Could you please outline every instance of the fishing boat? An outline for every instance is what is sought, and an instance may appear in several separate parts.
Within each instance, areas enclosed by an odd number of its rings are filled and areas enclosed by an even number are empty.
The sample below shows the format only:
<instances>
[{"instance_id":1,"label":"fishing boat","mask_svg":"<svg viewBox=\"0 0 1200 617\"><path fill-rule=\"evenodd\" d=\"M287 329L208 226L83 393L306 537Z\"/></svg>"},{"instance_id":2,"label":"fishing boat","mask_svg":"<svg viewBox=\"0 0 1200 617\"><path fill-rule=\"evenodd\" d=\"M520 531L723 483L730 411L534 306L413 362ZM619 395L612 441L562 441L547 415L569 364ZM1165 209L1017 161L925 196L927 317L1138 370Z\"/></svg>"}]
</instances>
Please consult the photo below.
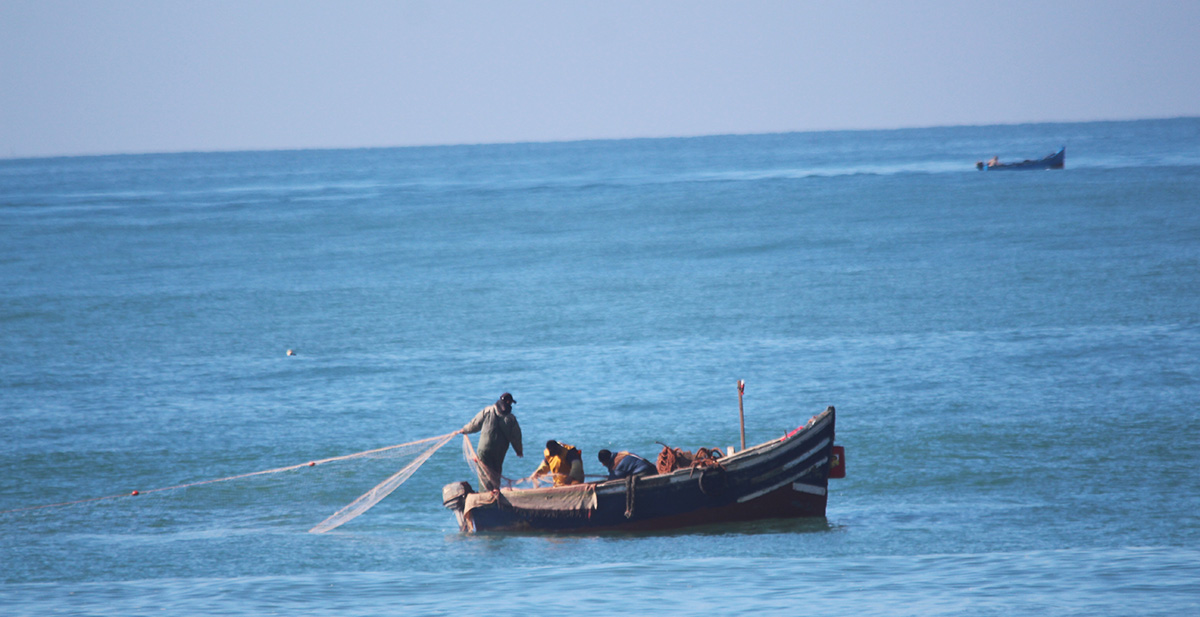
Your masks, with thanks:
<instances>
[{"instance_id":1,"label":"fishing boat","mask_svg":"<svg viewBox=\"0 0 1200 617\"><path fill-rule=\"evenodd\" d=\"M1032 170L1063 169L1065 160L1065 146L1058 151L1040 159L1034 160L1028 160L1012 163L1000 163L996 157L985 163L981 161L976 163L976 168L980 170L996 171L1003 170Z\"/></svg>"},{"instance_id":2,"label":"fishing boat","mask_svg":"<svg viewBox=\"0 0 1200 617\"><path fill-rule=\"evenodd\" d=\"M484 493L474 492L468 482L451 483L443 488L443 505L455 513L461 530L468 533L498 531L586 532L609 530L667 530L707 524L779 518L825 517L829 477L843 477L844 455L840 446L835 446L835 409L831 406L800 427L779 438L723 456L702 457L697 450L696 463L662 473L664 456L660 455L660 474L549 488L516 489L506 488ZM677 452L681 450L664 447L664 452Z\"/></svg>"}]
</instances>

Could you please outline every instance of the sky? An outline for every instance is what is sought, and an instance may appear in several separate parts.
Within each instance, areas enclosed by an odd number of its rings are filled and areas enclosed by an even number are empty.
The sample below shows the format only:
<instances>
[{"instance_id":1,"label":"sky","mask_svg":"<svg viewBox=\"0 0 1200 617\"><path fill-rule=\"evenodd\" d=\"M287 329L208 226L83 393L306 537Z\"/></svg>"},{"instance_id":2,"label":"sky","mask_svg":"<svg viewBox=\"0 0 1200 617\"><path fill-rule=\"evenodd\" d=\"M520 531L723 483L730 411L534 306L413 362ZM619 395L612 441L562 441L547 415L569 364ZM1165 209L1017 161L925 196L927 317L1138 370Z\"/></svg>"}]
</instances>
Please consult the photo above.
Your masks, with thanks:
<instances>
[{"instance_id":1,"label":"sky","mask_svg":"<svg viewBox=\"0 0 1200 617\"><path fill-rule=\"evenodd\" d=\"M319 2L300 0L120 1L0 0L0 158L123 153L376 147L1083 121L1200 116L1200 1L848 1L499 1Z\"/></svg>"}]
</instances>

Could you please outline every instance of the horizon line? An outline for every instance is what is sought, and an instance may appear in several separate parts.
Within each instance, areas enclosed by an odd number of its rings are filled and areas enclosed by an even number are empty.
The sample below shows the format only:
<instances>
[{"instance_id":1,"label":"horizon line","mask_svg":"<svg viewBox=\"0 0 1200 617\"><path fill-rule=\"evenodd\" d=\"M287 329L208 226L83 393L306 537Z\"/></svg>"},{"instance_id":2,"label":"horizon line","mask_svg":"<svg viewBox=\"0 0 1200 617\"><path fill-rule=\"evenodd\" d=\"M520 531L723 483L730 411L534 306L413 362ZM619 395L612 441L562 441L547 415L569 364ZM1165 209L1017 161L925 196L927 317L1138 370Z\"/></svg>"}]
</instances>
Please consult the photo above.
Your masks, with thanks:
<instances>
[{"instance_id":1,"label":"horizon line","mask_svg":"<svg viewBox=\"0 0 1200 617\"><path fill-rule=\"evenodd\" d=\"M0 161L9 162L60 159L150 156L167 155L280 153L288 152L375 150L430 148L455 148L462 147L583 143L592 142L688 139L699 139L725 137L864 132L891 132L936 129L951 129L1105 123L1116 123L1200 119L1200 115L1173 116L1061 121L1054 120L1022 122L1005 122L981 124L920 125L882 128L839 128L804 130L790 130L732 133L710 133L683 135L659 135L616 137L588 137L536 140L424 143L389 145L282 147L214 149L126 151L0 156Z\"/></svg>"}]
</instances>

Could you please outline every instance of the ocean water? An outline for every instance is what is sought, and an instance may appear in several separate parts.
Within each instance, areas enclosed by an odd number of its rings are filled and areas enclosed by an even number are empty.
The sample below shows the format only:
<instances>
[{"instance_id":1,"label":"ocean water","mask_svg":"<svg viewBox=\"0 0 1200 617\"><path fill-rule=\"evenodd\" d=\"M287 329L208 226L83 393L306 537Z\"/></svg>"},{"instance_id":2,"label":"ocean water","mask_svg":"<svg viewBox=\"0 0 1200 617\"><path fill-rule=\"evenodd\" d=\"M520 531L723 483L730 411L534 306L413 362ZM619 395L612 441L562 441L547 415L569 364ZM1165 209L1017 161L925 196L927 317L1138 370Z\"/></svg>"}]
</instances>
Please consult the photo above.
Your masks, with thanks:
<instances>
[{"instance_id":1,"label":"ocean water","mask_svg":"<svg viewBox=\"0 0 1200 617\"><path fill-rule=\"evenodd\" d=\"M7 615L329 615L570 614L961 615L1197 615L1200 607L1200 119L363 150L174 154L0 161L0 613ZM831 484L827 518L732 525L656 534L462 535L439 499L443 484L472 478L455 441L435 454L406 484L370 511L327 535L306 531L399 469L400 458L369 458L175 490L147 491L297 464L450 433L505 390L514 393L529 455L506 460L506 476L530 474L545 439L558 438L583 448L588 472L600 447L656 455L659 441L689 448L738 443L737 380L744 378L747 443L773 439L834 404L849 477ZM1036 158L1067 146L1064 171L980 173L975 160Z\"/></svg>"}]
</instances>

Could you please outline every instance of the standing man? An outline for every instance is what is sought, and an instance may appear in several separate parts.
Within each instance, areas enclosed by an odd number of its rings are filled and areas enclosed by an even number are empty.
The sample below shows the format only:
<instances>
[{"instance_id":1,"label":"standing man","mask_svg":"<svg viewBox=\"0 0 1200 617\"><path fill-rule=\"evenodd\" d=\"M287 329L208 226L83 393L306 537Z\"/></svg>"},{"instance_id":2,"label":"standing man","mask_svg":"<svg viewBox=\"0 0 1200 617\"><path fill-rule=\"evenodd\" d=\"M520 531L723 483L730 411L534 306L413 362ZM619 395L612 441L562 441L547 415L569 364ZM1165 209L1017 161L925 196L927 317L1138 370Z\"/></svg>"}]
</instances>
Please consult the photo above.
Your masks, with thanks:
<instances>
[{"instance_id":1,"label":"standing man","mask_svg":"<svg viewBox=\"0 0 1200 617\"><path fill-rule=\"evenodd\" d=\"M504 392L496 403L483 409L458 432L464 434L480 433L477 451L480 492L498 490L501 476L504 459L510 445L518 457L523 457L522 434L518 421L512 413L512 407L516 402L510 393Z\"/></svg>"}]
</instances>

